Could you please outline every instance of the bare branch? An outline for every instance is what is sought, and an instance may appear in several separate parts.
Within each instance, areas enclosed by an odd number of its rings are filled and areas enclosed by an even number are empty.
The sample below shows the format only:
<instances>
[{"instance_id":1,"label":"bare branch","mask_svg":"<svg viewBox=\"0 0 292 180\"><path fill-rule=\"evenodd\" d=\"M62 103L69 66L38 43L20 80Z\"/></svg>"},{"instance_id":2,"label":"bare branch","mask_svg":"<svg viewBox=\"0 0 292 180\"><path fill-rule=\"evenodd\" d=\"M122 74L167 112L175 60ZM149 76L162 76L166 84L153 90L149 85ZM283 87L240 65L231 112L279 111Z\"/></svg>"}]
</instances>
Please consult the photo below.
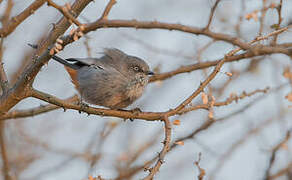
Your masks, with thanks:
<instances>
[{"instance_id":1,"label":"bare branch","mask_svg":"<svg viewBox=\"0 0 292 180\"><path fill-rule=\"evenodd\" d=\"M268 180L270 180L277 179L277 178L282 176L286 174L291 170L292 166L292 162L290 162L286 167L280 170L276 173L268 177Z\"/></svg>"},{"instance_id":2,"label":"bare branch","mask_svg":"<svg viewBox=\"0 0 292 180\"><path fill-rule=\"evenodd\" d=\"M29 117L35 116L41 114L62 108L59 106L57 106L52 104L48 104L46 105L42 105L38 107L24 110L17 110L9 112L6 114L2 116L0 116L0 120L4 120L15 119ZM67 103L72 103L77 102L78 98L79 97L75 95L75 96L69 98L63 101L69 102Z\"/></svg>"},{"instance_id":3,"label":"bare branch","mask_svg":"<svg viewBox=\"0 0 292 180\"><path fill-rule=\"evenodd\" d=\"M31 15L38 9L47 1L45 0L36 0L28 7L22 12L18 15L14 17L8 22L6 26L2 26L2 28L0 28L0 37L5 37L7 36L15 30L15 28L27 18Z\"/></svg>"},{"instance_id":4,"label":"bare branch","mask_svg":"<svg viewBox=\"0 0 292 180\"><path fill-rule=\"evenodd\" d=\"M3 60L3 38L1 38L0 41L0 85L2 89L2 93L5 94L7 91L9 87L8 79L3 66L4 65Z\"/></svg>"},{"instance_id":5,"label":"bare branch","mask_svg":"<svg viewBox=\"0 0 292 180\"><path fill-rule=\"evenodd\" d=\"M243 49L247 49L251 47L246 43L240 40L239 38L233 37L229 35L221 33L216 33L206 29L178 24L167 23L155 21L148 21L126 20L110 20L100 19L92 23L87 24L86 23L84 32L87 33L87 32L96 30L100 28L125 28L130 27L138 29L158 29L175 30L188 33L199 35L204 35L217 40L221 40L232 44L238 46Z\"/></svg>"},{"instance_id":6,"label":"bare branch","mask_svg":"<svg viewBox=\"0 0 292 180\"><path fill-rule=\"evenodd\" d=\"M216 1L212 8L211 9L211 10L208 22L207 27L206 25L205 29L209 29L210 26L214 15L214 13L218 5L221 0L216 0Z\"/></svg>"},{"instance_id":7,"label":"bare branch","mask_svg":"<svg viewBox=\"0 0 292 180\"><path fill-rule=\"evenodd\" d=\"M266 171L265 178L263 179L269 179L269 175L272 173L270 173L271 169L272 168L276 158L276 154L281 147L288 142L291 136L291 132L288 131L286 134L285 138L278 143L272 150L272 153L270 158L268 167Z\"/></svg>"},{"instance_id":8,"label":"bare branch","mask_svg":"<svg viewBox=\"0 0 292 180\"><path fill-rule=\"evenodd\" d=\"M166 154L169 150L171 138L171 125L167 115L165 115L162 120L164 121L165 135L165 140L163 142L164 145L162 150L159 154L158 159L154 167L149 169L150 173L147 177L144 178L144 180L152 180L155 174L159 171L160 167L164 162L164 158Z\"/></svg>"},{"instance_id":9,"label":"bare branch","mask_svg":"<svg viewBox=\"0 0 292 180\"><path fill-rule=\"evenodd\" d=\"M244 99L244 98L253 96L254 95L260 93L267 93L270 88L268 87L264 89L257 89L249 93L247 93L244 91L238 96L234 94L235 95L232 95L228 98L225 100L220 102L216 102L214 103L214 107L226 106L227 105L231 104L233 102L238 102L238 100ZM198 105L185 108L180 111L179 114L183 114L187 112L193 111L199 109L204 109L208 110L209 107L208 104L200 104L202 105Z\"/></svg>"},{"instance_id":10,"label":"bare branch","mask_svg":"<svg viewBox=\"0 0 292 180\"><path fill-rule=\"evenodd\" d=\"M199 153L199 155L198 160L194 161L196 162L194 163L199 170L199 175L197 176L198 178L198 180L203 180L204 176L206 175L206 171L200 166L201 156L203 154Z\"/></svg>"},{"instance_id":11,"label":"bare branch","mask_svg":"<svg viewBox=\"0 0 292 180\"><path fill-rule=\"evenodd\" d=\"M282 16L282 8L283 0L280 0L280 2L278 6L276 7L278 15L278 22L275 27L276 30L280 29L281 24L283 19ZM278 35L277 33L274 37L273 42L272 40L271 45L276 45L277 43Z\"/></svg>"},{"instance_id":12,"label":"bare branch","mask_svg":"<svg viewBox=\"0 0 292 180\"><path fill-rule=\"evenodd\" d=\"M5 180L12 180L12 178L10 174L11 174L11 173L10 169L11 171L9 160L7 154L7 150L5 140L5 124L4 122L0 122L0 145L1 157L3 165L1 169L2 169L3 176Z\"/></svg>"},{"instance_id":13,"label":"bare branch","mask_svg":"<svg viewBox=\"0 0 292 180\"><path fill-rule=\"evenodd\" d=\"M49 7L50 6L51 6L55 8L61 12L69 21L70 23L70 21L77 25L77 26L81 26L82 24L70 13L70 9L69 9L65 6L62 7L58 5L51 0L46 0Z\"/></svg>"},{"instance_id":14,"label":"bare branch","mask_svg":"<svg viewBox=\"0 0 292 180\"><path fill-rule=\"evenodd\" d=\"M108 16L111 9L116 3L116 0L109 0L109 1L101 17L99 18L102 19L108 19Z\"/></svg>"}]
</instances>

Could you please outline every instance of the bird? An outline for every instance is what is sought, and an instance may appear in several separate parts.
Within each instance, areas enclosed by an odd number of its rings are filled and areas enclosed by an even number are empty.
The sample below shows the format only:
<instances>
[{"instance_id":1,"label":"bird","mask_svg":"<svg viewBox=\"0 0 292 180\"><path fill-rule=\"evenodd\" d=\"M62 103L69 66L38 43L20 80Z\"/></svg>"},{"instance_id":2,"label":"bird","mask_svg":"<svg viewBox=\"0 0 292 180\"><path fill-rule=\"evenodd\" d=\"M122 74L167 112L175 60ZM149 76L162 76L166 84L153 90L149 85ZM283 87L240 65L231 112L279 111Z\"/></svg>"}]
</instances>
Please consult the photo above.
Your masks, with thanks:
<instances>
[{"instance_id":1,"label":"bird","mask_svg":"<svg viewBox=\"0 0 292 180\"><path fill-rule=\"evenodd\" d=\"M148 65L143 59L129 55L118 49L114 48L105 48L102 57L98 58L74 58L64 59L53 54L52 58L63 65L71 78L71 81L80 95L82 101L95 105L106 107L112 109L122 109L127 107L130 105L142 95L149 81L149 76L154 75L154 74L150 69Z\"/></svg>"}]
</instances>

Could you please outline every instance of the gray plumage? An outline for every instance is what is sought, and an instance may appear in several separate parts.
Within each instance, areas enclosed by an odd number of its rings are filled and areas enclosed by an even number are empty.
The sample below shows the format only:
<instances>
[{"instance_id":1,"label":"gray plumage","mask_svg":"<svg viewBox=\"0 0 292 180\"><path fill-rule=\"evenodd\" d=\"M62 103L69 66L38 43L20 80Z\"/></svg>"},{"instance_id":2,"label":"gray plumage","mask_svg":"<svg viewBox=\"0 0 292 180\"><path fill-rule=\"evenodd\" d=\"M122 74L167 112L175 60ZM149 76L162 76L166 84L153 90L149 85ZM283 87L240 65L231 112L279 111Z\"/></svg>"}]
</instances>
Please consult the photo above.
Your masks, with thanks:
<instances>
[{"instance_id":1,"label":"gray plumage","mask_svg":"<svg viewBox=\"0 0 292 180\"><path fill-rule=\"evenodd\" d=\"M71 58L65 60L56 56L52 58L63 64L70 75L73 83L83 99L87 102L93 104L111 108L114 109L120 109L126 107L134 102L138 98L141 96L149 79L148 75L154 74L149 69L149 67L145 61L137 57L130 56L117 49L105 49L104 54L101 58Z\"/></svg>"}]
</instances>

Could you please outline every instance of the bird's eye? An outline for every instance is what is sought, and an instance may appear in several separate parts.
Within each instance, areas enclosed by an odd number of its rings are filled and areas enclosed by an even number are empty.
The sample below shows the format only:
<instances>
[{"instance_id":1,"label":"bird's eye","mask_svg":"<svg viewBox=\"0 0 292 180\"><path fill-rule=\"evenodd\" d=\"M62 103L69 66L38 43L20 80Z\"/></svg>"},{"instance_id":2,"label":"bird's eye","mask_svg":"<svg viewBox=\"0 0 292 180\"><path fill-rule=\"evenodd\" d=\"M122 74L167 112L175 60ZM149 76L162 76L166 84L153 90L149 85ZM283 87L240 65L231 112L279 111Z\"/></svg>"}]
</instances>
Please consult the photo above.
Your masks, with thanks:
<instances>
[{"instance_id":1,"label":"bird's eye","mask_svg":"<svg viewBox=\"0 0 292 180\"><path fill-rule=\"evenodd\" d=\"M139 67L137 66L136 66L132 68L136 71L139 71Z\"/></svg>"}]
</instances>

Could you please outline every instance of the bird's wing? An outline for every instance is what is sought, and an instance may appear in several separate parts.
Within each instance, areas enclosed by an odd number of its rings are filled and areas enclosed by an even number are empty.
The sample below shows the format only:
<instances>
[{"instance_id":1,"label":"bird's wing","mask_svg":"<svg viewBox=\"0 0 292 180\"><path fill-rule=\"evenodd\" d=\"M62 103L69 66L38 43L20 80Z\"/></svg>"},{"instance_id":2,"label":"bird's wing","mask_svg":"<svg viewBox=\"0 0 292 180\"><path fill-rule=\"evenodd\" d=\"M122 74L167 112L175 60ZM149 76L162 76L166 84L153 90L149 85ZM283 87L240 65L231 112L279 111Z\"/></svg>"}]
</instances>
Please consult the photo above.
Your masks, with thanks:
<instances>
[{"instance_id":1,"label":"bird's wing","mask_svg":"<svg viewBox=\"0 0 292 180\"><path fill-rule=\"evenodd\" d=\"M66 59L66 61L70 62L75 65L80 66L78 67L89 66L96 65L96 62L99 60L96 58L68 58L70 59Z\"/></svg>"}]
</instances>

